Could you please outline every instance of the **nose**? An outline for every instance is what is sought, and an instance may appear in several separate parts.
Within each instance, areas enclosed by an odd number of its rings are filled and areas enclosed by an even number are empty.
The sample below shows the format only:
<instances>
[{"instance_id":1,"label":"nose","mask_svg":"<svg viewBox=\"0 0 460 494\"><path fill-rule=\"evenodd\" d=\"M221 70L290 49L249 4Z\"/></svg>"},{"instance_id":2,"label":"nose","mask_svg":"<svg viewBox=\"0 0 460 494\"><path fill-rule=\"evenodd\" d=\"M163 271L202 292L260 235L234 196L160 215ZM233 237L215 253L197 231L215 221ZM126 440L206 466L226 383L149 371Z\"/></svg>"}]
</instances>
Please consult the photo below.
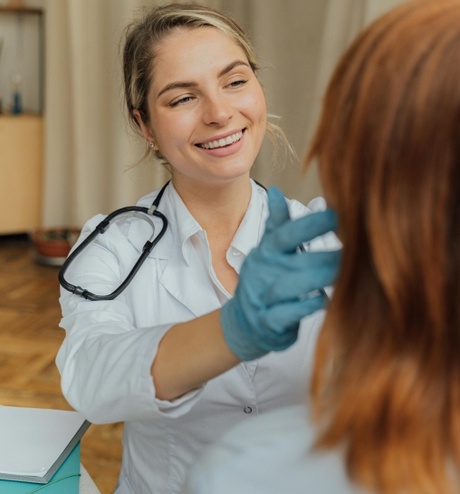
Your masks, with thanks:
<instances>
[{"instance_id":1,"label":"nose","mask_svg":"<svg viewBox=\"0 0 460 494\"><path fill-rule=\"evenodd\" d=\"M204 99L203 118L207 125L223 126L230 120L233 114L233 108L231 103L225 95L219 94L214 95L209 95Z\"/></svg>"}]
</instances>

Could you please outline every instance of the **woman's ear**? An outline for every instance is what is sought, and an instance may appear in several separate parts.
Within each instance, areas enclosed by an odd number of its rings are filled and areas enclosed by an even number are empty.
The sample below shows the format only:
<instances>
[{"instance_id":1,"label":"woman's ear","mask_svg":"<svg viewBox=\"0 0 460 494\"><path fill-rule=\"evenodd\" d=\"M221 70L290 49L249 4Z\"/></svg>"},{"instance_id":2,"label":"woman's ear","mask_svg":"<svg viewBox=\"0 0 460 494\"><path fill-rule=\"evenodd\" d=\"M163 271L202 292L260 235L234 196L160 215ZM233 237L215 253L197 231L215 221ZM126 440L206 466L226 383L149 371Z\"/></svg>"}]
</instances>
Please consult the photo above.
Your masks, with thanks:
<instances>
[{"instance_id":1,"label":"woman's ear","mask_svg":"<svg viewBox=\"0 0 460 494\"><path fill-rule=\"evenodd\" d=\"M149 144L153 143L156 149L156 147L155 140L150 128L143 120L140 112L138 109L134 109L133 112L134 117L136 120L141 130L144 137Z\"/></svg>"}]
</instances>

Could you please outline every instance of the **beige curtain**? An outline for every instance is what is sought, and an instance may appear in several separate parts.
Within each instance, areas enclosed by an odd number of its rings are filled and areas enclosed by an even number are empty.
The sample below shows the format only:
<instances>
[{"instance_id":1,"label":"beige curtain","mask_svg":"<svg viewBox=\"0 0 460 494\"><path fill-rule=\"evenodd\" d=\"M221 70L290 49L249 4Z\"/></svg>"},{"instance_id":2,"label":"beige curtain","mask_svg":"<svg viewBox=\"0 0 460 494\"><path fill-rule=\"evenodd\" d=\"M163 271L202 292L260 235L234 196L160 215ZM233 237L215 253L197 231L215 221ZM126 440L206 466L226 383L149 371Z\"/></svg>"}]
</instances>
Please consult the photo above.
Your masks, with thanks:
<instances>
[{"instance_id":1,"label":"beige curtain","mask_svg":"<svg viewBox=\"0 0 460 494\"><path fill-rule=\"evenodd\" d=\"M43 222L45 226L81 226L86 219L99 212L108 212L120 206L134 203L139 196L160 185L166 176L161 167L150 163L142 163L130 168L143 155L144 143L129 130L125 115L121 90L121 69L119 42L125 26L141 6L166 2L157 0L46 0L47 46L46 61L46 130ZM262 63L261 77L265 87L270 112L282 117L280 123L300 157L303 153L319 109L319 101L329 74L339 55L355 33L372 18L402 0L203 0L209 5L229 11L250 33ZM314 170L300 180L299 162L286 163L283 169L275 169L272 163L272 147L266 143L254 168L254 176L267 185L274 183L280 186L288 196L305 201L321 192Z\"/></svg>"},{"instance_id":2,"label":"beige curtain","mask_svg":"<svg viewBox=\"0 0 460 494\"><path fill-rule=\"evenodd\" d=\"M86 219L98 212L108 212L116 207L130 203L160 180L161 169L141 164L130 171L125 170L143 154L142 142L133 138L124 116L121 93L121 70L119 52L119 41L124 27L139 6L134 0L113 1L109 0L47 0L47 21L46 126L44 200L44 222L46 226L65 225L81 226Z\"/></svg>"},{"instance_id":3,"label":"beige curtain","mask_svg":"<svg viewBox=\"0 0 460 494\"><path fill-rule=\"evenodd\" d=\"M307 119L306 126L307 130L304 143L304 152L308 145L309 139L314 131L321 109L321 101L329 79L340 56L356 35L367 25L391 8L406 1L404 0L330 0L325 2L326 6L324 21L320 38L319 58L310 109ZM305 189L307 198L314 196L317 191L322 192L315 166L312 166L309 172Z\"/></svg>"}]
</instances>

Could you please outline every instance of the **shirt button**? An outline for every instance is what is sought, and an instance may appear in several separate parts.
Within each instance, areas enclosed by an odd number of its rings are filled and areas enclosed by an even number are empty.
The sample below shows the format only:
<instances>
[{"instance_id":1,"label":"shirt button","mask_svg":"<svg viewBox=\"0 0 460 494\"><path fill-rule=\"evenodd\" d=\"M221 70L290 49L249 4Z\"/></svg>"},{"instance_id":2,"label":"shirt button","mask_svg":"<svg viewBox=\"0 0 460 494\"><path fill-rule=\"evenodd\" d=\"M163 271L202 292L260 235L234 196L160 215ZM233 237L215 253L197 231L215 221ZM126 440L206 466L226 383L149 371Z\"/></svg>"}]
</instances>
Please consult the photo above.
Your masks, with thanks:
<instances>
[{"instance_id":1,"label":"shirt button","mask_svg":"<svg viewBox=\"0 0 460 494\"><path fill-rule=\"evenodd\" d=\"M232 250L232 255L236 257L241 256L241 252L235 249Z\"/></svg>"},{"instance_id":2,"label":"shirt button","mask_svg":"<svg viewBox=\"0 0 460 494\"><path fill-rule=\"evenodd\" d=\"M250 406L246 406L244 409L244 413L249 414L251 414L253 410L252 409Z\"/></svg>"}]
</instances>

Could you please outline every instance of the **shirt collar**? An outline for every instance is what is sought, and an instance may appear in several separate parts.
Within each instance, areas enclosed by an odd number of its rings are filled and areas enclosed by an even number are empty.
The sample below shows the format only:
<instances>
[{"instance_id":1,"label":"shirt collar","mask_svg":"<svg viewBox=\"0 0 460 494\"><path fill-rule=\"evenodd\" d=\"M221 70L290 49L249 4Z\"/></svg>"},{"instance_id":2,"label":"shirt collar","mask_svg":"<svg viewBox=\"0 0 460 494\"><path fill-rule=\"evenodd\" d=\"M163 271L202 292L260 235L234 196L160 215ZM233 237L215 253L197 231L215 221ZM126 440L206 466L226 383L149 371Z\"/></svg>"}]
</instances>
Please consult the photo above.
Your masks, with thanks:
<instances>
[{"instance_id":1,"label":"shirt collar","mask_svg":"<svg viewBox=\"0 0 460 494\"><path fill-rule=\"evenodd\" d=\"M171 182L166 188L158 208L168 219L169 226L167 235L173 235L172 243L181 249L185 262L190 263L192 246L191 237L195 235L200 235L204 241L206 237L206 233L189 211ZM251 180L252 193L248 208L231 244L231 248L238 250L245 257L259 242L264 230L265 221L268 216L268 209L267 196L264 189ZM140 201L144 205L151 205L151 193ZM161 240L154 250L156 254L161 256Z\"/></svg>"}]
</instances>

